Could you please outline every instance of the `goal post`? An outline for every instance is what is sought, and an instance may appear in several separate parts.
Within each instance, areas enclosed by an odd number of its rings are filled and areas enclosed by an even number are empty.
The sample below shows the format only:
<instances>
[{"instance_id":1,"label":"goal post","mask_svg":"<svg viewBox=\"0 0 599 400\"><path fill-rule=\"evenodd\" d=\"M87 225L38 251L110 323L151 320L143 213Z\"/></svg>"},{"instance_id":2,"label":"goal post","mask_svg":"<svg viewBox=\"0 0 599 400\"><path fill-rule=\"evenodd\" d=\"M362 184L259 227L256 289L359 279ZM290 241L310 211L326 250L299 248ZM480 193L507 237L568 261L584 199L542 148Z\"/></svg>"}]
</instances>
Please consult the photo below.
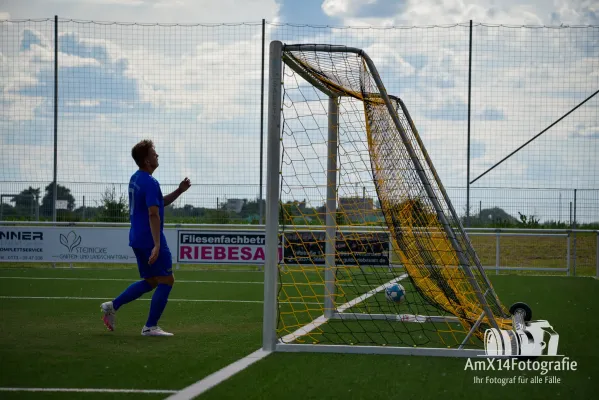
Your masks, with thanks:
<instances>
[{"instance_id":1,"label":"goal post","mask_svg":"<svg viewBox=\"0 0 599 400\"><path fill-rule=\"evenodd\" d=\"M434 168L405 105L398 97L388 95L376 67L364 51L352 47L313 44L285 44L274 40L270 45L269 78L266 201L266 245L263 336L263 349L269 351L301 351L460 356L484 354L484 343L490 341L505 354L516 349L515 343L520 336L506 333L527 330L531 313L526 314L525 305L508 311L499 300ZM537 335L553 334L545 320Z\"/></svg>"}]
</instances>

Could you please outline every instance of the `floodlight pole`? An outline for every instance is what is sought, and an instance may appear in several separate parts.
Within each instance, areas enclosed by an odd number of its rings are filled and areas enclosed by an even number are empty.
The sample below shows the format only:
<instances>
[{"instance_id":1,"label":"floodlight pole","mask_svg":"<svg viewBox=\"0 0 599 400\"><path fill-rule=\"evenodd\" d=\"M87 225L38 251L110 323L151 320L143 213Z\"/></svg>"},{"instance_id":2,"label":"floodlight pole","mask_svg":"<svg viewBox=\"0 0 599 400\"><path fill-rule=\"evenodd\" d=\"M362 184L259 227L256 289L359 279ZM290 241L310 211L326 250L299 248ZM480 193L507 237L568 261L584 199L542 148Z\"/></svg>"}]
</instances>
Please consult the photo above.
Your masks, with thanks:
<instances>
[{"instance_id":1,"label":"floodlight pole","mask_svg":"<svg viewBox=\"0 0 599 400\"><path fill-rule=\"evenodd\" d=\"M264 306L263 329L263 351L274 351L276 344L277 287L278 249L279 192L281 112L282 102L281 98L282 92L282 50L283 46L280 41L274 41L270 43L269 62L269 81L267 141L267 164L266 197L265 250L266 248L264 272Z\"/></svg>"},{"instance_id":2,"label":"floodlight pole","mask_svg":"<svg viewBox=\"0 0 599 400\"><path fill-rule=\"evenodd\" d=\"M58 42L58 16L55 16L54 33L54 99L54 143L53 162L52 203L52 221L56 223L57 215L57 163L58 143L57 145L58 138L57 134L58 126Z\"/></svg>"}]
</instances>

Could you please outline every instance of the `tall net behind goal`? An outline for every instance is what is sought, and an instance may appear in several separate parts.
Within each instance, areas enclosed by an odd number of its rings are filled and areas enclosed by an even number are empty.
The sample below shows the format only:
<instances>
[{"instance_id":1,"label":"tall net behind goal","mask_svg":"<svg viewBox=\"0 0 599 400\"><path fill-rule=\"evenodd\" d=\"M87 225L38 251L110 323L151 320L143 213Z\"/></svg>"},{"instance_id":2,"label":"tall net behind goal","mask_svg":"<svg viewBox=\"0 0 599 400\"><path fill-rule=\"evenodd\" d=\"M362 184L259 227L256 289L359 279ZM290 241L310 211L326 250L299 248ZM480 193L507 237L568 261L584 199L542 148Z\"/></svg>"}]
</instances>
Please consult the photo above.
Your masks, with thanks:
<instances>
[{"instance_id":1,"label":"tall net behind goal","mask_svg":"<svg viewBox=\"0 0 599 400\"><path fill-rule=\"evenodd\" d=\"M282 50L282 94L278 199L280 203L278 228L282 233L284 253L278 264L277 338L280 343L333 345L465 348L479 348L487 328L512 329L510 315L497 297L436 173L405 105L399 98L387 95L372 62L357 49L320 45L287 45ZM405 301L387 300L386 288L398 282L405 290Z\"/></svg>"}]
</instances>

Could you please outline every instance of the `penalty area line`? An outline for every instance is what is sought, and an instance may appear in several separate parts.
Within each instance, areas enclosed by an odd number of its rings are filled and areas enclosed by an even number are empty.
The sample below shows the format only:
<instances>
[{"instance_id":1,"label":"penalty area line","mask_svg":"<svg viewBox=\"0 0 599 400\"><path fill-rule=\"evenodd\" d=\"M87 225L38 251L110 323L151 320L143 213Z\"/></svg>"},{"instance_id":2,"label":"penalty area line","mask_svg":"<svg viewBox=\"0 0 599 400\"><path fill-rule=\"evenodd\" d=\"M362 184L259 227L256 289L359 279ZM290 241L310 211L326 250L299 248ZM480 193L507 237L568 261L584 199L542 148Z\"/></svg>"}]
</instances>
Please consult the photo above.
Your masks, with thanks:
<instances>
[{"instance_id":1,"label":"penalty area line","mask_svg":"<svg viewBox=\"0 0 599 400\"><path fill-rule=\"evenodd\" d=\"M167 400L188 400L193 399L215 386L219 384L258 361L268 356L272 352L260 349L247 356L225 367L218 371L187 387L167 398ZM371 297L383 289L389 284L394 283L406 278L408 274L404 274L400 276L344 304L337 309L338 312L342 312ZM323 316L317 318L305 327L300 329L284 338L290 339L305 335L319 326L327 322L327 319Z\"/></svg>"},{"instance_id":2,"label":"penalty area line","mask_svg":"<svg viewBox=\"0 0 599 400\"><path fill-rule=\"evenodd\" d=\"M140 389L115 389L93 388L29 388L7 387L0 387L0 392L62 392L85 393L129 393L152 394L172 394L178 392L175 390L165 390L155 389L157 390L150 389L146 390Z\"/></svg>"},{"instance_id":3,"label":"penalty area line","mask_svg":"<svg viewBox=\"0 0 599 400\"><path fill-rule=\"evenodd\" d=\"M260 349L233 363L189 386L179 391L166 399L169 400L184 400L193 399L215 386L219 384L248 367L254 363L268 356L271 352Z\"/></svg>"}]
</instances>

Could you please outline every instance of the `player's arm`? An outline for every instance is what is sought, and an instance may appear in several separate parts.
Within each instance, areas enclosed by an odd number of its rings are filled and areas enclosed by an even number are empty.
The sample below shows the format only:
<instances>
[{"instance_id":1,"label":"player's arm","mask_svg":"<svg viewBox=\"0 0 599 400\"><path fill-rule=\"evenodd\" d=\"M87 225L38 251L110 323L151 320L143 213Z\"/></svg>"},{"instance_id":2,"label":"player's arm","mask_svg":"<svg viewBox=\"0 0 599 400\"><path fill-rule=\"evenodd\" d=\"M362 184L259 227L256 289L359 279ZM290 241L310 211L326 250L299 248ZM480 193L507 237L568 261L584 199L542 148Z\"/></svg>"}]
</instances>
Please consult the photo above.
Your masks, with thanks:
<instances>
[{"instance_id":1,"label":"player's arm","mask_svg":"<svg viewBox=\"0 0 599 400\"><path fill-rule=\"evenodd\" d=\"M175 201L178 197L188 189L191 185L190 179L186 177L180 184L178 188L174 191L168 195L164 196L164 205L165 207L169 205Z\"/></svg>"},{"instance_id":2,"label":"player's arm","mask_svg":"<svg viewBox=\"0 0 599 400\"><path fill-rule=\"evenodd\" d=\"M161 220L159 210L160 201L159 200L159 189L153 182L150 184L145 184L145 201L148 208L149 223L154 246L149 259L149 264L153 264L157 260L160 250L160 232Z\"/></svg>"},{"instance_id":3,"label":"player's arm","mask_svg":"<svg viewBox=\"0 0 599 400\"><path fill-rule=\"evenodd\" d=\"M159 249L160 247L160 223L161 225L159 210L159 206L151 206L148 208L149 212L149 221L153 240L154 246Z\"/></svg>"},{"instance_id":4,"label":"player's arm","mask_svg":"<svg viewBox=\"0 0 599 400\"><path fill-rule=\"evenodd\" d=\"M175 201L182 193L179 189L178 187L176 190L169 194L165 196L164 197L164 205L165 207L169 205Z\"/></svg>"}]
</instances>

